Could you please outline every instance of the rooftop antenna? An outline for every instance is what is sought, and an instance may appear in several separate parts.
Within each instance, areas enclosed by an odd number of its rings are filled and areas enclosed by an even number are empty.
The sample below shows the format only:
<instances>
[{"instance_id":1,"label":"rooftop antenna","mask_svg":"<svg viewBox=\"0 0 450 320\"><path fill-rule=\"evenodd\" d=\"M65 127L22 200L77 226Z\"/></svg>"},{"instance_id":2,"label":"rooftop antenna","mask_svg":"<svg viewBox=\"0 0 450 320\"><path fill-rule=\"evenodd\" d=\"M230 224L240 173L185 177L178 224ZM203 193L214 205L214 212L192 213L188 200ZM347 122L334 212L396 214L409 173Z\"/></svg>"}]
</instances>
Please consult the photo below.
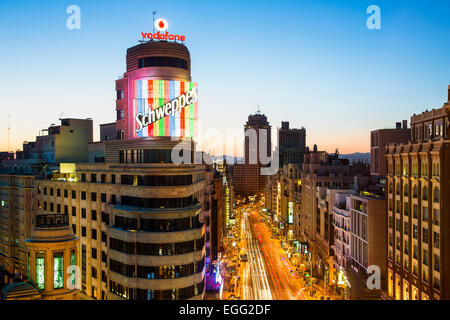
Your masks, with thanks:
<instances>
[{"instance_id":1,"label":"rooftop antenna","mask_svg":"<svg viewBox=\"0 0 450 320\"><path fill-rule=\"evenodd\" d=\"M260 110L260 106L258 104L257 114L261 114Z\"/></svg>"},{"instance_id":2,"label":"rooftop antenna","mask_svg":"<svg viewBox=\"0 0 450 320\"><path fill-rule=\"evenodd\" d=\"M59 118L59 120L62 120L63 112L62 112Z\"/></svg>"},{"instance_id":3,"label":"rooftop antenna","mask_svg":"<svg viewBox=\"0 0 450 320\"><path fill-rule=\"evenodd\" d=\"M11 117L12 116L8 115L8 149L7 151L9 155L10 149L10 119Z\"/></svg>"},{"instance_id":4,"label":"rooftop antenna","mask_svg":"<svg viewBox=\"0 0 450 320\"><path fill-rule=\"evenodd\" d=\"M153 33L155 33L155 16L157 12L158 11L153 11Z\"/></svg>"}]
</instances>

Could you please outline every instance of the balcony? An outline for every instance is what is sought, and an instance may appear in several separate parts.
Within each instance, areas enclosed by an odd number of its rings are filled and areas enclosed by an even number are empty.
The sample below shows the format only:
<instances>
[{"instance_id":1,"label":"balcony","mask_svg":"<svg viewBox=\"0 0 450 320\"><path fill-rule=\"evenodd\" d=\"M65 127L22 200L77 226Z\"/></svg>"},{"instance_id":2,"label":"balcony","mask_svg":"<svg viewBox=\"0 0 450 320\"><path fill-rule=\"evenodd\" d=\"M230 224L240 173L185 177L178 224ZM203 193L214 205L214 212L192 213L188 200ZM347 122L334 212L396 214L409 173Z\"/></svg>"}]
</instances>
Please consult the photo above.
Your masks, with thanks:
<instances>
[{"instance_id":1,"label":"balcony","mask_svg":"<svg viewBox=\"0 0 450 320\"><path fill-rule=\"evenodd\" d=\"M36 226L41 228L56 227L68 226L69 224L69 216L65 214L48 214L44 215L40 215L36 216Z\"/></svg>"}]
</instances>

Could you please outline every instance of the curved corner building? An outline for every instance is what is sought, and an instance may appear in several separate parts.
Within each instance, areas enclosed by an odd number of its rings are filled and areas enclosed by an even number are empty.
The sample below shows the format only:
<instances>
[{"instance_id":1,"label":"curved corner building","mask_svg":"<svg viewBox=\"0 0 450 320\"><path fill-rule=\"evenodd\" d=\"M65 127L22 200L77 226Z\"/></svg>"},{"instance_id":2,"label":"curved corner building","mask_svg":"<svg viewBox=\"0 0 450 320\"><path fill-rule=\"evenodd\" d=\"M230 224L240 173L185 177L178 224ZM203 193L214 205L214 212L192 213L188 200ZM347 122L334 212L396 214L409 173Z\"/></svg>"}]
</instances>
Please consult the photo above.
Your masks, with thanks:
<instances>
[{"instance_id":1,"label":"curved corner building","mask_svg":"<svg viewBox=\"0 0 450 320\"><path fill-rule=\"evenodd\" d=\"M193 137L197 110L197 102L185 106L178 112L166 113L162 119L150 123L138 132L136 116L148 114L196 87L191 81L189 50L182 44L164 41L149 41L127 49L127 72L116 83L117 96L116 109L118 115L116 125L119 140L108 143L105 153L106 162L118 162L114 169L120 171L120 197L116 205L111 207L111 224L108 229L109 237L108 260L109 282L109 298L121 297L126 299L155 300L204 299L205 231L202 216L203 195L206 185L204 165L176 165L171 162L171 150L180 140Z\"/></svg>"},{"instance_id":2,"label":"curved corner building","mask_svg":"<svg viewBox=\"0 0 450 320\"><path fill-rule=\"evenodd\" d=\"M182 44L163 41L150 41L127 49L127 70L123 77L116 81L117 97L116 103L117 119L116 123L117 139L104 142L105 148L105 162L77 164L74 172L67 172L37 181L41 213L59 210L69 212L73 229L80 240L81 293L79 298L147 300L204 299L205 245L204 202L207 185L207 173L204 165L186 164L176 164L172 162L171 153L174 146L181 141L186 142L193 154L197 104L192 92L197 86L191 82L189 50ZM149 119L162 107L182 96L186 100L179 103L177 112L167 112L159 119ZM139 123L135 118L140 114L139 122L147 124L138 131Z\"/></svg>"}]
</instances>

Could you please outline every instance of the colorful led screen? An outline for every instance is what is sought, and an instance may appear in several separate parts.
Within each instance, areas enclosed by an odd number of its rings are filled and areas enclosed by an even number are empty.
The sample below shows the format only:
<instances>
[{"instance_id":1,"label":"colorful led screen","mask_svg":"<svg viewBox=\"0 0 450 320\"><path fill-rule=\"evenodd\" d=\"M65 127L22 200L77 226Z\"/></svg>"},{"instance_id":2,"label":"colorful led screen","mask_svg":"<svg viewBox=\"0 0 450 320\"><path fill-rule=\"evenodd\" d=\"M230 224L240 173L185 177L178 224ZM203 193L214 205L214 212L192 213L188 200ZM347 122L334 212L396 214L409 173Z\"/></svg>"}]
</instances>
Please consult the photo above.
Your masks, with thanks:
<instances>
[{"instance_id":1,"label":"colorful led screen","mask_svg":"<svg viewBox=\"0 0 450 320\"><path fill-rule=\"evenodd\" d=\"M134 108L135 112L134 116L136 137L143 137L170 136L194 138L196 136L197 128L198 99L197 92L198 87L196 83L180 81L164 80L151 80L145 79L135 81Z\"/></svg>"}]
</instances>

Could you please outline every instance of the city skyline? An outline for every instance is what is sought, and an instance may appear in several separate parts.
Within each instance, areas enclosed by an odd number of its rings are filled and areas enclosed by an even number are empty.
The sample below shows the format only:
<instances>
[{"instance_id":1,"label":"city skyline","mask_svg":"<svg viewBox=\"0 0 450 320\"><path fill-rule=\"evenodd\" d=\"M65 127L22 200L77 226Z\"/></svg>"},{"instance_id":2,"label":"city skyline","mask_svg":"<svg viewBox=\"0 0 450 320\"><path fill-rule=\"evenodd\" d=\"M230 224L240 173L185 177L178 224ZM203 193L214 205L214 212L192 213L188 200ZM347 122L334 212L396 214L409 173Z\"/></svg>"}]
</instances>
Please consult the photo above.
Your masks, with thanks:
<instances>
[{"instance_id":1,"label":"city skyline","mask_svg":"<svg viewBox=\"0 0 450 320\"><path fill-rule=\"evenodd\" d=\"M424 8L417 2L376 2L381 10L381 30L369 30L366 26L368 2L352 1L342 4L334 4L330 1L308 2L287 1L276 7L266 1L254 11L254 2L242 3L233 2L210 5L205 2L149 5L142 1L135 1L135 6L117 3L77 1L81 11L81 30L66 29L67 7L72 3L49 1L38 5L30 1L16 3L5 0L0 6L2 16L3 44L10 49L0 52L2 68L7 76L0 79L3 91L0 150L7 150L7 115L11 115L11 134L10 151L21 149L23 141L30 141L61 116L71 118L94 118L95 141L99 139L98 124L116 121L112 109L115 99L114 81L122 75L125 62L123 55L127 47L137 44L142 32L152 32L152 10L158 10L157 17L167 18L170 32L186 35L186 44L192 54L193 80L199 84L199 118L205 129L241 131L248 115L255 112L259 105L274 129L281 126L281 121L289 120L293 128L306 127L306 144L331 152L338 148L341 153L370 152L368 131L393 126L398 122L426 109L439 108L447 86L450 64L446 56L449 46L450 22L445 17L450 8L448 2L435 2ZM242 156L243 148L239 140L234 156ZM221 98L225 89L232 94L232 99ZM119 18L126 22L126 26L117 22ZM277 59L281 51L284 57Z\"/></svg>"}]
</instances>

